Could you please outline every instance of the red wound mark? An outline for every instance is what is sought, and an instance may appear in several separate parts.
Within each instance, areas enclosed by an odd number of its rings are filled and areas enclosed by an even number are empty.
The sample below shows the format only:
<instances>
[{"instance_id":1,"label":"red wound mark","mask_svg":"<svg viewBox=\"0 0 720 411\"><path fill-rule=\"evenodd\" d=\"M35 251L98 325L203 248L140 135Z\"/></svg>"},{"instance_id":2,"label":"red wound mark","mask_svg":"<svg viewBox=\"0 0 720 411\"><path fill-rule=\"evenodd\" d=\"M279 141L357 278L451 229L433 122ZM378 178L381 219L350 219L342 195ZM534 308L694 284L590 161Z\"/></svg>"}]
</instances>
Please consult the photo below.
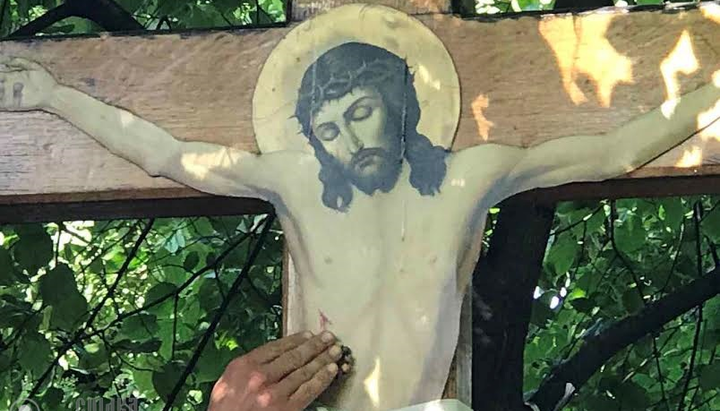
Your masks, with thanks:
<instances>
[{"instance_id":1,"label":"red wound mark","mask_svg":"<svg viewBox=\"0 0 720 411\"><path fill-rule=\"evenodd\" d=\"M319 321L320 327L322 331L326 331L328 325L332 325L333 324L325 314L320 310L319 311Z\"/></svg>"}]
</instances>

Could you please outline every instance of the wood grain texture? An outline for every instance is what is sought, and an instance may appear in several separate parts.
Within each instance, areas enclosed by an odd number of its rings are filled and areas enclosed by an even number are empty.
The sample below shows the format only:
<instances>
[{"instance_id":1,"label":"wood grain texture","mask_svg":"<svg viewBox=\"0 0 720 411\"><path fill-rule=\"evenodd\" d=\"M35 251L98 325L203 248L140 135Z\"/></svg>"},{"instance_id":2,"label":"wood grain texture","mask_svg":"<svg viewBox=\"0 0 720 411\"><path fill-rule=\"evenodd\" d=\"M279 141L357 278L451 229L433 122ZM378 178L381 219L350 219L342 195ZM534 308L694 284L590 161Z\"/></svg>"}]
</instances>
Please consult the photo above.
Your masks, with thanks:
<instances>
[{"instance_id":1,"label":"wood grain texture","mask_svg":"<svg viewBox=\"0 0 720 411\"><path fill-rule=\"evenodd\" d=\"M692 73L676 75L681 93L707 82L720 67L720 18L709 11L692 10L679 12L592 13L576 16L525 17L494 22L465 21L448 15L432 14L417 17L437 34L448 48L456 65L462 88L462 112L454 150L490 141L527 146L562 136L605 132L664 102L667 86L660 69L662 61L677 48L683 36L689 37L697 67ZM62 83L75 87L108 103L125 108L162 127L179 139L214 142L256 152L251 123L251 103L255 81L268 54L290 28L210 32L182 35L134 36L108 36L0 42L0 53L34 59L48 67ZM169 197L195 197L199 194L162 178L151 178L135 166L108 153L87 136L57 117L42 112L0 113L0 203L87 201L99 199L147 199ZM630 177L720 174L720 136L693 139L634 173ZM692 167L674 167L682 159ZM617 71L617 67L625 67L629 72Z\"/></svg>"},{"instance_id":2,"label":"wood grain texture","mask_svg":"<svg viewBox=\"0 0 720 411\"><path fill-rule=\"evenodd\" d=\"M306 20L323 11L346 4L354 3L377 4L387 6L404 12L411 15L435 13L451 13L451 0L344 0L299 0L292 2L292 17L293 21L299 21Z\"/></svg>"}]
</instances>

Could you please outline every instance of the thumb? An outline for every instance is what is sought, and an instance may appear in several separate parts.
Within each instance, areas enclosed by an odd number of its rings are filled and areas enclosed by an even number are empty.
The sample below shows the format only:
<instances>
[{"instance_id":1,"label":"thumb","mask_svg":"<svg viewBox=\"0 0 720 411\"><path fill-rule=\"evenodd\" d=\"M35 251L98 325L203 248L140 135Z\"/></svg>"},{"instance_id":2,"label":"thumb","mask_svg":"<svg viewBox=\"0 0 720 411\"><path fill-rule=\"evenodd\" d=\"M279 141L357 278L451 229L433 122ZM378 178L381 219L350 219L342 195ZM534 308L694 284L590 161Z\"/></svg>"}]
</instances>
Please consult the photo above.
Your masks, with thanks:
<instances>
[{"instance_id":1,"label":"thumb","mask_svg":"<svg viewBox=\"0 0 720 411\"><path fill-rule=\"evenodd\" d=\"M0 63L10 68L14 69L35 70L40 69L44 68L38 63L24 58L16 57L0 56Z\"/></svg>"}]
</instances>

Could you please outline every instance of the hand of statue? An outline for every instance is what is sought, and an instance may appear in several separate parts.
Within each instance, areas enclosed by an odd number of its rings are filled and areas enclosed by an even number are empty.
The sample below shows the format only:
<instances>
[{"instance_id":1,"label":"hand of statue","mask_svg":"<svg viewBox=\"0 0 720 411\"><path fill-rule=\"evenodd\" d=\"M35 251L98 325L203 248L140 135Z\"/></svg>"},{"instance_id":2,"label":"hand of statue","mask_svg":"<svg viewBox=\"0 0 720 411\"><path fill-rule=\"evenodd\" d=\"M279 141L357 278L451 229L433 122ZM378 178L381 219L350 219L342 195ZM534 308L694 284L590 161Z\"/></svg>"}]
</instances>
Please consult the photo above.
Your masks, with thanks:
<instances>
[{"instance_id":1,"label":"hand of statue","mask_svg":"<svg viewBox=\"0 0 720 411\"><path fill-rule=\"evenodd\" d=\"M293 335L270 343L260 347L246 355L238 358L228 365L225 371L213 388L208 411L302 411L327 389L339 372L336 362L341 359L343 352L333 335L328 332L315 336L308 332Z\"/></svg>"},{"instance_id":2,"label":"hand of statue","mask_svg":"<svg viewBox=\"0 0 720 411\"><path fill-rule=\"evenodd\" d=\"M53 76L38 63L21 58L0 57L0 110L15 111L24 111L41 109L48 107L52 94L58 84Z\"/></svg>"}]
</instances>

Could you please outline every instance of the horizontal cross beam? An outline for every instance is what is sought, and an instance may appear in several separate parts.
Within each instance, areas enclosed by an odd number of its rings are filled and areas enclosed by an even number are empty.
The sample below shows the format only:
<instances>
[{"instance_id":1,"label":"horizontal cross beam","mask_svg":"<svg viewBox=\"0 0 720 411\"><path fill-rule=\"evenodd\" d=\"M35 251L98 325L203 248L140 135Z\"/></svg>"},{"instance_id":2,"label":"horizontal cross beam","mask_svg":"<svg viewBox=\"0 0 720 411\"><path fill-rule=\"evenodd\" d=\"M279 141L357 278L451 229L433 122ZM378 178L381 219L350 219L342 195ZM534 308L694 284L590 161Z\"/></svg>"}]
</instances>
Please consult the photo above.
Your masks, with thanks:
<instances>
[{"instance_id":1,"label":"horizontal cross beam","mask_svg":"<svg viewBox=\"0 0 720 411\"><path fill-rule=\"evenodd\" d=\"M569 135L604 133L665 102L668 98L688 92L720 75L720 12L716 3L690 10L678 11L602 11L576 15L535 16L484 22L459 19L440 8L410 10L442 40L454 61L461 86L461 116L453 151L488 142L526 146ZM261 30L234 30L155 35L114 36L107 35L0 42L0 54L32 58L47 67L62 82L110 104L122 107L160 126L179 139L223 144L257 152L252 126L252 96L258 75L266 57L292 27ZM61 118L42 112L0 113L0 222L28 218L16 205L33 204L37 220L49 209L59 218L78 203L96 203L95 216L137 215L132 205L186 198L200 199L207 196L163 178L150 178L139 168L111 154ZM608 196L687 194L711 191L720 172L720 125L716 125L625 177L604 184L602 192ZM595 184L552 189L544 197L562 198L596 196ZM250 212L266 210L268 206L255 200L215 199L222 204ZM642 189L646 177L662 181L651 194ZM195 213L194 207L176 214ZM425 2L432 6L447 2Z\"/></svg>"}]
</instances>

